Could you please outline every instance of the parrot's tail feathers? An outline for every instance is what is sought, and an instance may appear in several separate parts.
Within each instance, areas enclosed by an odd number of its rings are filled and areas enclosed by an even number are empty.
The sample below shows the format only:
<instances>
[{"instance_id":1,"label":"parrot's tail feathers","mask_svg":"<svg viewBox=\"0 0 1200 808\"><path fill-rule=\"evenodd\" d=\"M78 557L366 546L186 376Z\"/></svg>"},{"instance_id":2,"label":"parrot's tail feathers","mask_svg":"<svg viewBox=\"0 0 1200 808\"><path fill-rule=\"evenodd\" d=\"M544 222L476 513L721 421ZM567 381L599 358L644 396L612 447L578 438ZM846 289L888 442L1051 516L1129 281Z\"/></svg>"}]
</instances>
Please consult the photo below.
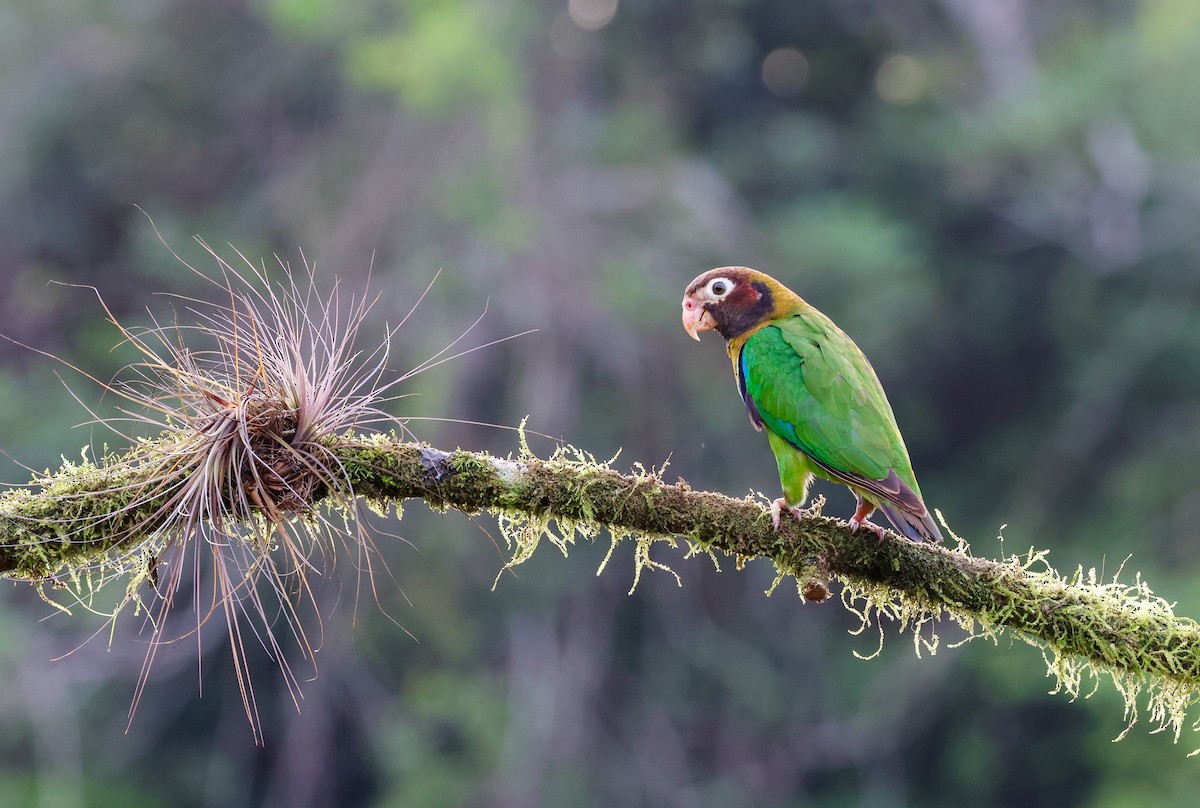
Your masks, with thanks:
<instances>
[{"instance_id":1,"label":"parrot's tail feathers","mask_svg":"<svg viewBox=\"0 0 1200 808\"><path fill-rule=\"evenodd\" d=\"M916 542L930 541L936 543L943 543L943 536L926 508L921 516L887 503L883 503L878 506L899 533Z\"/></svg>"}]
</instances>

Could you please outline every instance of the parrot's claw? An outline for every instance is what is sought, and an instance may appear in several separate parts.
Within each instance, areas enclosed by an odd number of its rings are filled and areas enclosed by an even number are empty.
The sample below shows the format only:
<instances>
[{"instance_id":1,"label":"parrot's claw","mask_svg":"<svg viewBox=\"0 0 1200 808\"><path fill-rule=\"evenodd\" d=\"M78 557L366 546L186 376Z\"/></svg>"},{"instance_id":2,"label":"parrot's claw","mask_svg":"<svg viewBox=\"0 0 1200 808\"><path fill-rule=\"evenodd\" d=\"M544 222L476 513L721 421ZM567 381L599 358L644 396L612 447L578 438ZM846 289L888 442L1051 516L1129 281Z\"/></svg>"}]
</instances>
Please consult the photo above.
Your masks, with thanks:
<instances>
[{"instance_id":1,"label":"parrot's claw","mask_svg":"<svg viewBox=\"0 0 1200 808\"><path fill-rule=\"evenodd\" d=\"M857 532L860 526L865 527L875 533L879 540L882 541L885 533L885 528L871 522L865 518L861 519L854 517L849 520L849 524L852 532Z\"/></svg>"},{"instance_id":2,"label":"parrot's claw","mask_svg":"<svg viewBox=\"0 0 1200 808\"><path fill-rule=\"evenodd\" d=\"M785 499L781 497L773 501L770 507L773 528L778 531L780 527L781 515L786 510L799 522L809 517L822 515L822 507L825 501L824 496L818 496L808 508L794 507L789 507Z\"/></svg>"},{"instance_id":3,"label":"parrot's claw","mask_svg":"<svg viewBox=\"0 0 1200 808\"><path fill-rule=\"evenodd\" d=\"M781 497L772 502L770 509L773 527L777 532L780 528L781 520L781 514L785 511L791 514L798 520L802 520L804 515L803 509L789 507L785 499Z\"/></svg>"}]
</instances>

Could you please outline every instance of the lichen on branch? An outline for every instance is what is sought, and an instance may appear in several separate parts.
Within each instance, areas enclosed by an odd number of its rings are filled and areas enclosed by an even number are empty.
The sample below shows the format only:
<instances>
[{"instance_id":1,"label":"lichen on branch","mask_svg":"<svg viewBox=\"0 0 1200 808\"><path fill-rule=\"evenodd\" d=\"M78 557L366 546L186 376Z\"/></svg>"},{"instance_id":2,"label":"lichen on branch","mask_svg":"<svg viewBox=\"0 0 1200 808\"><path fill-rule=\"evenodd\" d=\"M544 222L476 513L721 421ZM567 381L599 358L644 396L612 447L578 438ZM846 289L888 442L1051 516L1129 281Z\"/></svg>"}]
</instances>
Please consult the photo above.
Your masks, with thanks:
<instances>
[{"instance_id":1,"label":"lichen on branch","mask_svg":"<svg viewBox=\"0 0 1200 808\"><path fill-rule=\"evenodd\" d=\"M338 488L320 493L342 503L353 495L381 507L417 498L434 508L498 514L518 563L528 557L544 537L563 548L577 535L596 537L603 528L617 541L628 538L641 542L683 539L692 551L724 554L738 559L769 558L782 574L796 576L799 584L822 584L821 577L842 582L843 600L868 622L887 616L913 629L948 614L975 636L994 637L1005 629L1041 649L1062 690L1074 696L1087 691L1086 681L1105 676L1125 695L1130 724L1137 718L1139 697L1145 695L1152 720L1178 734L1200 691L1200 624L1177 615L1138 578L1131 584L1100 581L1080 568L1068 580L1045 565L1044 552L997 561L971 556L965 546L953 549L850 530L846 523L816 514L773 530L768 509L759 501L694 490L684 482L666 483L661 474L640 468L626 475L582 453L562 449L549 459L535 458L526 448L514 459L461 450L448 452L383 434L357 436L345 434L324 441L332 462L340 469ZM15 490L0 496L0 574L37 580L57 578L83 565L96 566L113 553L129 553L138 542L155 540L155 525L146 522L144 535L126 534L115 547L108 532L85 530L87 524L103 525L112 513L137 521L114 496L114 491L137 489L130 479L115 487L105 469L118 469L121 475L137 474L128 458L110 458L108 465L70 464L42 481L42 490ZM640 568L663 566L646 552L638 552Z\"/></svg>"}]
</instances>

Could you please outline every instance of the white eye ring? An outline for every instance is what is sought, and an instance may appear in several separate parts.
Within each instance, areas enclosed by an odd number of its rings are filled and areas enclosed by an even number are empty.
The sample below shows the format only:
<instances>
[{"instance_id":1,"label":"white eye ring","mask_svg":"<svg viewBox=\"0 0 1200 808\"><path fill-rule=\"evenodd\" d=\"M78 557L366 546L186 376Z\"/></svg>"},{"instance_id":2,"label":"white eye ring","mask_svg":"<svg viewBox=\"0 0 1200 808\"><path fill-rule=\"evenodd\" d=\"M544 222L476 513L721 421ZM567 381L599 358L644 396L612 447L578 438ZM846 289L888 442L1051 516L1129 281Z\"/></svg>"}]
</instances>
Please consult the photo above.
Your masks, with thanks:
<instances>
[{"instance_id":1,"label":"white eye ring","mask_svg":"<svg viewBox=\"0 0 1200 808\"><path fill-rule=\"evenodd\" d=\"M709 295L718 299L722 298L728 294L733 288L735 284L729 279L723 277L719 277L711 280L707 285L706 289Z\"/></svg>"}]
</instances>

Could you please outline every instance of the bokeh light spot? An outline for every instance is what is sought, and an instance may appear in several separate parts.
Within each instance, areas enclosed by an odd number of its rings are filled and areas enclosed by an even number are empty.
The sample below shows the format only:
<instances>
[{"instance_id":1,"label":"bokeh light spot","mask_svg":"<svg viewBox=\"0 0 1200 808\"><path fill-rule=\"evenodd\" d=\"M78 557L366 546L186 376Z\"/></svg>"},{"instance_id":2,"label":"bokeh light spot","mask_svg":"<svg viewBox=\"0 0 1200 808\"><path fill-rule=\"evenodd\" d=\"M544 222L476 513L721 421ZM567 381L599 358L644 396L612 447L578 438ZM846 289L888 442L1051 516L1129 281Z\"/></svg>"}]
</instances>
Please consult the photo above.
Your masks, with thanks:
<instances>
[{"instance_id":1,"label":"bokeh light spot","mask_svg":"<svg viewBox=\"0 0 1200 808\"><path fill-rule=\"evenodd\" d=\"M570 18L577 26L589 30L597 30L605 27L612 21L617 11L619 0L569 0L568 11Z\"/></svg>"},{"instance_id":2,"label":"bokeh light spot","mask_svg":"<svg viewBox=\"0 0 1200 808\"><path fill-rule=\"evenodd\" d=\"M799 95L808 84L810 73L808 60L801 51L793 48L781 48L771 51L762 61L762 81L770 94L783 98L790 98Z\"/></svg>"},{"instance_id":3,"label":"bokeh light spot","mask_svg":"<svg viewBox=\"0 0 1200 808\"><path fill-rule=\"evenodd\" d=\"M913 103L923 96L927 87L927 70L916 58L901 54L895 54L884 60L877 71L875 79L875 89L879 96L886 102L900 105Z\"/></svg>"}]
</instances>

